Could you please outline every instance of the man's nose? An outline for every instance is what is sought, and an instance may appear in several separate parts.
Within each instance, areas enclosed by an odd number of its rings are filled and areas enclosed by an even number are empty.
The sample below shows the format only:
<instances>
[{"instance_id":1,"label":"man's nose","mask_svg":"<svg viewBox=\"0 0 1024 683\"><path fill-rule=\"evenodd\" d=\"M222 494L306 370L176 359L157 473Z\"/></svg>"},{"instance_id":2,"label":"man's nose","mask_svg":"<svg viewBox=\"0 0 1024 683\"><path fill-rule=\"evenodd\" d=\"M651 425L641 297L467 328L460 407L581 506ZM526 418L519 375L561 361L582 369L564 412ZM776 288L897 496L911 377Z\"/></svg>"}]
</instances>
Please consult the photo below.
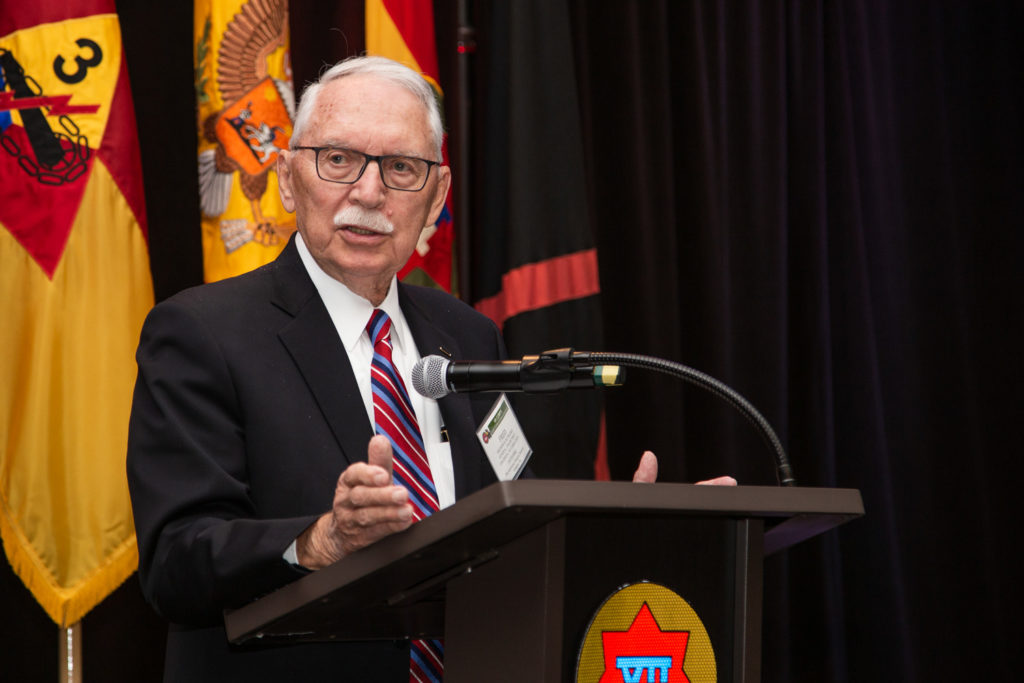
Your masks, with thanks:
<instances>
[{"instance_id":1,"label":"man's nose","mask_svg":"<svg viewBox=\"0 0 1024 683\"><path fill-rule=\"evenodd\" d=\"M368 160L367 165L359 179L351 185L349 196L352 200L369 207L377 206L384 201L386 187L383 182L380 164L375 160Z\"/></svg>"}]
</instances>

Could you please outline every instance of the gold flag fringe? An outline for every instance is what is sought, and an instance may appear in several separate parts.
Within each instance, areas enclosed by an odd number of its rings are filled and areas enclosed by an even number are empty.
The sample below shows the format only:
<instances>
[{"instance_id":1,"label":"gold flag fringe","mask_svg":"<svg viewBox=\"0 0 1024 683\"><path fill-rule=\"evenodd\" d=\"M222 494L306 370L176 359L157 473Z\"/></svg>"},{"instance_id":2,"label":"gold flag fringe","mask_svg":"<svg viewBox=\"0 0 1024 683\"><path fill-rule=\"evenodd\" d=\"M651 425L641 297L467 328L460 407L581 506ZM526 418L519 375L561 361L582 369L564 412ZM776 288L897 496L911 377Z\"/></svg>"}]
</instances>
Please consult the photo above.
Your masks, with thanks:
<instances>
[{"instance_id":1,"label":"gold flag fringe","mask_svg":"<svg viewBox=\"0 0 1024 683\"><path fill-rule=\"evenodd\" d=\"M0 510L0 535L7 558L15 572L50 618L61 628L66 628L79 621L98 604L115 590L138 568L138 553L135 536L131 536L123 542L91 572L83 579L71 586L60 586L41 561L38 555L5 513Z\"/></svg>"}]
</instances>

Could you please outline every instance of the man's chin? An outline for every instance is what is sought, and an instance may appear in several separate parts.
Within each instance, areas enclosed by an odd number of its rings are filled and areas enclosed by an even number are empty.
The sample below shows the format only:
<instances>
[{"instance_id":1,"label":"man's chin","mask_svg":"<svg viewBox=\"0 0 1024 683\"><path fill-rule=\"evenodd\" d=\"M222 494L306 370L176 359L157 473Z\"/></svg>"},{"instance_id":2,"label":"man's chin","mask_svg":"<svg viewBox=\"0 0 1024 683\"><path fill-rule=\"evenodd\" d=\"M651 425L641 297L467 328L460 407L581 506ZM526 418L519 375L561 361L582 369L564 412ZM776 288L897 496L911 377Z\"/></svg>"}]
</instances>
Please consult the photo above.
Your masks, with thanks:
<instances>
[{"instance_id":1,"label":"man's chin","mask_svg":"<svg viewBox=\"0 0 1024 683\"><path fill-rule=\"evenodd\" d=\"M320 263L323 270L336 279L344 283L360 280L365 281L388 281L400 269L388 255L372 252L366 249L330 249L325 255L325 259Z\"/></svg>"}]
</instances>

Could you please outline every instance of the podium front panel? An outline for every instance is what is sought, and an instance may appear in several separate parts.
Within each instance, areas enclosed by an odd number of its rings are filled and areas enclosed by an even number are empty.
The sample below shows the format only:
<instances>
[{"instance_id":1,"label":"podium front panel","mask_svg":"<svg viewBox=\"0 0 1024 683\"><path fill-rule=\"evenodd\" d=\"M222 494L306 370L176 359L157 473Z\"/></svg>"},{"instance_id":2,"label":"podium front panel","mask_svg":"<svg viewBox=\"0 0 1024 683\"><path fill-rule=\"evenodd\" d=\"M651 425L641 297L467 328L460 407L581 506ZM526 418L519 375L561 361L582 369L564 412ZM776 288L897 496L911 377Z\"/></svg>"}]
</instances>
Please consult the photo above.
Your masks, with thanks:
<instances>
[{"instance_id":1,"label":"podium front panel","mask_svg":"<svg viewBox=\"0 0 1024 683\"><path fill-rule=\"evenodd\" d=\"M760 616L760 555L750 557L748 520L568 515L501 548L501 561L489 563L448 583L447 593L445 647L460 654L446 671L446 681L521 681L527 673L535 681L575 681L578 653L593 617L609 597L626 585L652 581L681 596L698 615L711 640L719 681L756 681Z\"/></svg>"}]
</instances>

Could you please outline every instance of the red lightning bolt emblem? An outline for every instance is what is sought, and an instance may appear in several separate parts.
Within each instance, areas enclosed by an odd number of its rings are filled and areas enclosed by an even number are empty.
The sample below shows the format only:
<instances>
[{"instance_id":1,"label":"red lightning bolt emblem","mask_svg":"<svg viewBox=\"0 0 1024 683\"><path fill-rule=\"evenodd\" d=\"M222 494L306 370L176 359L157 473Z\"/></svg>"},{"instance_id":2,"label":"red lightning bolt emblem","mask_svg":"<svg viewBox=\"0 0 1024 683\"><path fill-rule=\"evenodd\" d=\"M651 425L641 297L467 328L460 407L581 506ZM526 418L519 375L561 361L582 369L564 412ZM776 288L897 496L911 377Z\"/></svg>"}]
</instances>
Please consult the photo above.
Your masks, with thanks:
<instances>
[{"instance_id":1,"label":"red lightning bolt emblem","mask_svg":"<svg viewBox=\"0 0 1024 683\"><path fill-rule=\"evenodd\" d=\"M21 98L15 99L12 92L0 92L0 111L6 111L48 107L50 115L55 116L70 114L93 114L99 110L99 105L68 105L72 95L45 96Z\"/></svg>"}]
</instances>

